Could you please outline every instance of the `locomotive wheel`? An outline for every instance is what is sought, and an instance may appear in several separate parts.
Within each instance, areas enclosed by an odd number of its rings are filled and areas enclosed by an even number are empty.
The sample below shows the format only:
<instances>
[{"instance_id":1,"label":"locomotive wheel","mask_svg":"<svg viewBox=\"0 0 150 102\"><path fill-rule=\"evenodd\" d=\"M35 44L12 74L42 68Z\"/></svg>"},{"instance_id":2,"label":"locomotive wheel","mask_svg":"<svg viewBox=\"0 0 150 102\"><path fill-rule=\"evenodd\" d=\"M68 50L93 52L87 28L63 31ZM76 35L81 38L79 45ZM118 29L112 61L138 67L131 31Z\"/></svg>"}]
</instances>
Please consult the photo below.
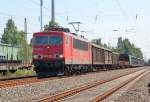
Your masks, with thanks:
<instances>
[{"instance_id":1,"label":"locomotive wheel","mask_svg":"<svg viewBox=\"0 0 150 102\"><path fill-rule=\"evenodd\" d=\"M64 75L69 75L70 74L69 67L70 66L65 66L65 67L64 71L65 69Z\"/></svg>"}]
</instances>

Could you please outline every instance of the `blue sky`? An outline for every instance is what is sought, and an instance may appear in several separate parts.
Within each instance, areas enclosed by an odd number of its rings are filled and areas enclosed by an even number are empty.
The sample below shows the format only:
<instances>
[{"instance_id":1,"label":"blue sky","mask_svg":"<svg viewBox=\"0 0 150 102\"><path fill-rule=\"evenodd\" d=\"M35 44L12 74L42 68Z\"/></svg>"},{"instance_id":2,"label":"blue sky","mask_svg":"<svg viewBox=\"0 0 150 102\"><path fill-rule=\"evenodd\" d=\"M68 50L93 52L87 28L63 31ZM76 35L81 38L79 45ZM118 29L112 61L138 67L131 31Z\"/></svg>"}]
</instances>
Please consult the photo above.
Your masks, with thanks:
<instances>
[{"instance_id":1,"label":"blue sky","mask_svg":"<svg viewBox=\"0 0 150 102\"><path fill-rule=\"evenodd\" d=\"M88 31L88 33L82 33L82 35L86 36L89 40L100 37L102 38L102 41L108 44L109 43L113 46L115 46L117 42L117 39L120 35L124 38L129 38L131 42L133 42L137 47L141 48L144 54L144 57L150 58L150 48L149 50L150 44L150 39L149 34L150 36L150 29L149 31L150 24L149 20L150 16L149 9L150 11L150 5L149 7L150 1L148 0L55 0L56 8L56 21L60 23L60 25L67 27L69 27L73 31L72 27L67 23L71 21L78 21L82 22L81 28L79 28L83 31ZM31 33L31 34L28 34L28 40L32 38L32 34L34 32L36 32L40 30L40 24L39 20L40 10L39 1L41 0L2 0L0 5L0 34L2 34L7 20L8 19L12 17L14 20L19 30L23 30L24 28L24 18L27 17L28 25L28 33ZM48 22L51 18L51 0L43 0L44 4L43 15L44 15L43 20L44 24L48 23ZM119 30L115 32L113 30ZM67 15L68 17L68 22L67 20ZM137 14L137 18L136 20L136 16Z\"/></svg>"}]
</instances>

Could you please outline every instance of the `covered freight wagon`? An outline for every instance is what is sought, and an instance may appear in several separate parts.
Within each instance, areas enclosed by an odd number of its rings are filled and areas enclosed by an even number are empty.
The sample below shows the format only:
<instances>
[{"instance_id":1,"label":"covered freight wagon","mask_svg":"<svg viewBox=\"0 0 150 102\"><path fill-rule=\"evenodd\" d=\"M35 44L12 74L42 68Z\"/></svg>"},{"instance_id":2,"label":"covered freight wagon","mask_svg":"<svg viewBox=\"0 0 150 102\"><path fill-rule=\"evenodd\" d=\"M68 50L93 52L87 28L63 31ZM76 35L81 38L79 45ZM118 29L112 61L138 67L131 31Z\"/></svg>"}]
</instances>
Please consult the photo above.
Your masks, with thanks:
<instances>
[{"instance_id":1,"label":"covered freight wagon","mask_svg":"<svg viewBox=\"0 0 150 102\"><path fill-rule=\"evenodd\" d=\"M112 51L109 49L99 46L95 44L92 44L92 65L97 68L110 68L112 65Z\"/></svg>"},{"instance_id":2,"label":"covered freight wagon","mask_svg":"<svg viewBox=\"0 0 150 102\"><path fill-rule=\"evenodd\" d=\"M11 45L12 44L0 44L0 53L1 53L6 56L6 60L22 60L19 55L19 53L20 47Z\"/></svg>"},{"instance_id":3,"label":"covered freight wagon","mask_svg":"<svg viewBox=\"0 0 150 102\"><path fill-rule=\"evenodd\" d=\"M133 56L129 55L129 63L131 67L143 66L144 64L144 60Z\"/></svg>"},{"instance_id":4,"label":"covered freight wagon","mask_svg":"<svg viewBox=\"0 0 150 102\"><path fill-rule=\"evenodd\" d=\"M23 50L21 47L9 44L4 44L0 43L0 72L2 72L4 74L9 71L11 72L15 72L17 69L23 68L27 68L31 67L31 64L30 63L26 64L23 63L23 53L25 52L22 52Z\"/></svg>"}]
</instances>

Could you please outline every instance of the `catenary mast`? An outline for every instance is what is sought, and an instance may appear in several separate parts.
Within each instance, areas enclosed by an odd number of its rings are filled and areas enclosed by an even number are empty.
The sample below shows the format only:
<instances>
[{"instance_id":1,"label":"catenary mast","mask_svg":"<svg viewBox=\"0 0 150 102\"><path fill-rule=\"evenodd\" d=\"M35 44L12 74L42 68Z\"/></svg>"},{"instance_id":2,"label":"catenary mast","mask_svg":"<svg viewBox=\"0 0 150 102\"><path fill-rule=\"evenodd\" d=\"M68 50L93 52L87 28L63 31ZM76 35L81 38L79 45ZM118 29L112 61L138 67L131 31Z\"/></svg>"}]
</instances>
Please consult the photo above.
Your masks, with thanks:
<instances>
[{"instance_id":1,"label":"catenary mast","mask_svg":"<svg viewBox=\"0 0 150 102\"><path fill-rule=\"evenodd\" d=\"M51 11L51 21L54 21L55 23L55 5L54 0L52 0L51 3L51 8L52 6Z\"/></svg>"}]
</instances>

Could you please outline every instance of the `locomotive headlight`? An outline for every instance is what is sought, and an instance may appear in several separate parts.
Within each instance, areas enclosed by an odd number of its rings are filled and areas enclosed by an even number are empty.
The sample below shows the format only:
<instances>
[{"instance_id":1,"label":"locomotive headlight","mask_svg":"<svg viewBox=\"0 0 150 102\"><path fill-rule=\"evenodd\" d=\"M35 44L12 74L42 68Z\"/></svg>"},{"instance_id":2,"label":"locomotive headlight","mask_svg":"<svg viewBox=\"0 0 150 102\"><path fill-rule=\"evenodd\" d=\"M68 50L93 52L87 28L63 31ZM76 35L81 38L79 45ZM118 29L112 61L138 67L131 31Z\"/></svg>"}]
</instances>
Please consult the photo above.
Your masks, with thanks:
<instances>
[{"instance_id":1,"label":"locomotive headlight","mask_svg":"<svg viewBox=\"0 0 150 102\"><path fill-rule=\"evenodd\" d=\"M55 58L62 58L65 57L61 54L57 54L56 53Z\"/></svg>"},{"instance_id":2,"label":"locomotive headlight","mask_svg":"<svg viewBox=\"0 0 150 102\"><path fill-rule=\"evenodd\" d=\"M38 55L33 55L33 58L36 59L38 58Z\"/></svg>"},{"instance_id":3,"label":"locomotive headlight","mask_svg":"<svg viewBox=\"0 0 150 102\"><path fill-rule=\"evenodd\" d=\"M59 58L63 58L64 57L61 53L59 56Z\"/></svg>"},{"instance_id":4,"label":"locomotive headlight","mask_svg":"<svg viewBox=\"0 0 150 102\"><path fill-rule=\"evenodd\" d=\"M41 59L45 56L41 55L33 55L33 58L36 59Z\"/></svg>"}]
</instances>

